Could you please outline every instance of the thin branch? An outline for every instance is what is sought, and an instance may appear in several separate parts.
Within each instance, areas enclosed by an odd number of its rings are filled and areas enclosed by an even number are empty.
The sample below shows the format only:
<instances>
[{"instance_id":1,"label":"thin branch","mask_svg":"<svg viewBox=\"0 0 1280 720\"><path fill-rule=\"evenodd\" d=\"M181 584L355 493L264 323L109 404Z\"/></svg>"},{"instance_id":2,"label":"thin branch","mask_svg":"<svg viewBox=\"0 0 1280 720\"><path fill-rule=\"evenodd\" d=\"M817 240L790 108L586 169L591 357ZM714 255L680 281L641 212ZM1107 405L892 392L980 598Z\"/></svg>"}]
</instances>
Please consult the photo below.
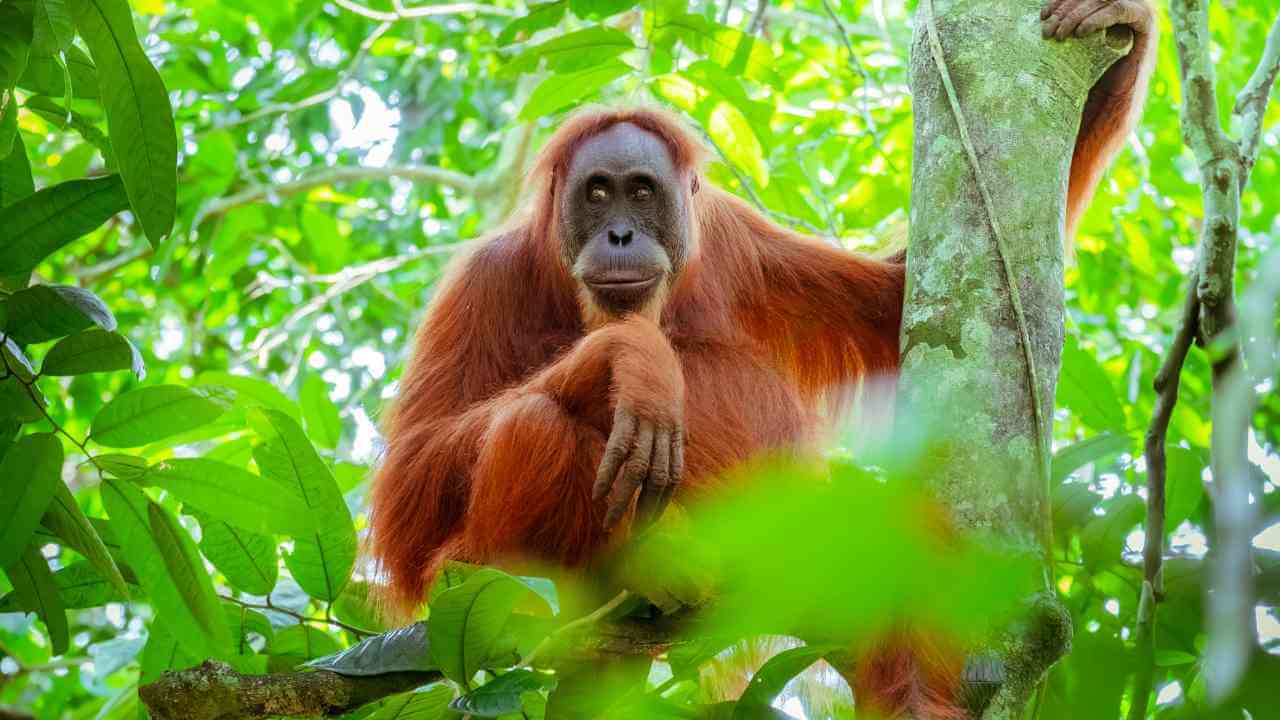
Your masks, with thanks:
<instances>
[{"instance_id":1,"label":"thin branch","mask_svg":"<svg viewBox=\"0 0 1280 720\"><path fill-rule=\"evenodd\" d=\"M349 11L369 19L385 22L392 22L450 15L468 14L504 17L514 17L515 13L511 10L486 3L474 3L468 2L421 6L409 8L404 7L398 2L393 3L395 10L391 12L380 11L348 0L333 0L335 4Z\"/></svg>"},{"instance_id":2,"label":"thin branch","mask_svg":"<svg viewBox=\"0 0 1280 720\"><path fill-rule=\"evenodd\" d=\"M342 629L352 633L361 639L374 636L376 632L356 627L335 619L326 610L326 617L312 617L296 611L269 603L254 603L230 596L223 595L219 598L245 608L267 610L283 614L293 618L301 623L313 623L324 624Z\"/></svg>"},{"instance_id":3,"label":"thin branch","mask_svg":"<svg viewBox=\"0 0 1280 720\"><path fill-rule=\"evenodd\" d=\"M275 199L303 192L320 186L368 180L384 180L396 177L408 180L439 184L452 187L465 194L475 192L476 180L470 176L453 170L431 166L408 166L358 167L335 167L311 173L297 180L276 185L255 186L235 194L213 200L206 204L193 222L191 227L196 228L204 219L222 214L234 208L270 198Z\"/></svg>"},{"instance_id":4,"label":"thin branch","mask_svg":"<svg viewBox=\"0 0 1280 720\"><path fill-rule=\"evenodd\" d=\"M757 4L747 31L750 36L758 35L764 30L767 11L771 0L757 0Z\"/></svg>"},{"instance_id":5,"label":"thin branch","mask_svg":"<svg viewBox=\"0 0 1280 720\"><path fill-rule=\"evenodd\" d=\"M631 597L631 593L624 589L607 603L591 613L561 626L541 641L522 659L521 664L529 666L537 659L539 655L561 638L565 637L583 628L595 625L614 611Z\"/></svg>"},{"instance_id":6,"label":"thin branch","mask_svg":"<svg viewBox=\"0 0 1280 720\"><path fill-rule=\"evenodd\" d=\"M1154 628L1157 604L1164 596L1162 567L1165 529L1165 502L1167 471L1166 441L1170 420L1178 399L1181 372L1190 348L1198 334L1199 299L1196 286L1193 282L1188 290L1180 323L1169 351L1154 379L1154 389L1157 396L1152 420L1145 437L1145 456L1147 464L1147 513L1144 525L1143 580L1140 591L1136 631L1136 643L1139 655L1139 666L1136 672L1128 720L1144 720L1155 677Z\"/></svg>"},{"instance_id":7,"label":"thin branch","mask_svg":"<svg viewBox=\"0 0 1280 720\"><path fill-rule=\"evenodd\" d=\"M1242 119L1240 151L1246 181L1251 171L1257 155L1265 111L1278 75L1280 75L1280 14L1276 19L1269 32L1261 59L1244 88L1237 97L1233 112Z\"/></svg>"}]
</instances>

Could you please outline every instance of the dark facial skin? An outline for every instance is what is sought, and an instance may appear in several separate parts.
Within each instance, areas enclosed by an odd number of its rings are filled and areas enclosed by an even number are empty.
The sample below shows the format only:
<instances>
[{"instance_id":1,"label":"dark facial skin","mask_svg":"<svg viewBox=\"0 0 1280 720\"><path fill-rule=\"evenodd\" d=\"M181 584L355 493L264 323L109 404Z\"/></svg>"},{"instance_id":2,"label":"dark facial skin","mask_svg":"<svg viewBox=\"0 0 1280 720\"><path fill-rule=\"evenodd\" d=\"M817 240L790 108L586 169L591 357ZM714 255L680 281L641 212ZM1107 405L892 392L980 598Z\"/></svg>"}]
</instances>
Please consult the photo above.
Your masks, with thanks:
<instances>
[{"instance_id":1,"label":"dark facial skin","mask_svg":"<svg viewBox=\"0 0 1280 720\"><path fill-rule=\"evenodd\" d=\"M636 126L623 123L587 140L576 152L567 172L560 200L564 257L574 276L590 294L593 303L611 317L641 311L682 268L688 253L690 239L688 199L689 191L673 163L668 148L658 137Z\"/></svg>"}]
</instances>

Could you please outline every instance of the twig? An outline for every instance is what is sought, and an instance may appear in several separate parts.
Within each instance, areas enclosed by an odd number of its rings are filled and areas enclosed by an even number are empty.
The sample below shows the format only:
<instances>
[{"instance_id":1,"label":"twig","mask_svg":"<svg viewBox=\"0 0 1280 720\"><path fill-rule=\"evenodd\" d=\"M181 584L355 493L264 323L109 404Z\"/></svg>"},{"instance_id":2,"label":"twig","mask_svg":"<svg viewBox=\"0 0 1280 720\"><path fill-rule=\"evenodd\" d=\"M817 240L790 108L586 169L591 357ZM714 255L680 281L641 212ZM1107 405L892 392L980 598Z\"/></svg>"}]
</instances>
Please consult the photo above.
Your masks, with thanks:
<instances>
[{"instance_id":1,"label":"twig","mask_svg":"<svg viewBox=\"0 0 1280 720\"><path fill-rule=\"evenodd\" d=\"M861 96L862 116L868 130L878 142L879 138L878 129L870 111L868 94L871 86L871 76L854 47L851 39L830 0L823 0L824 9L837 30L839 36L850 56L850 62L862 81Z\"/></svg>"},{"instance_id":2,"label":"twig","mask_svg":"<svg viewBox=\"0 0 1280 720\"><path fill-rule=\"evenodd\" d=\"M335 4L349 11L369 19L385 22L392 22L448 15L469 14L505 17L514 17L515 13L511 10L486 3L474 3L468 2L421 6L410 8L403 7L399 2L394 2L395 12L380 11L348 0L333 0Z\"/></svg>"},{"instance_id":3,"label":"twig","mask_svg":"<svg viewBox=\"0 0 1280 720\"><path fill-rule=\"evenodd\" d=\"M101 477L103 469L97 462L93 455L87 450L87 439L83 441L77 439L61 426L46 410L40 396L36 394L34 385L40 374L27 378L21 373L9 366L7 353L2 349L9 337L4 333L0 331L0 361L3 365L7 377L11 376L22 385L33 406L37 408L43 417L54 429L57 433L62 435L83 453L86 458L98 471Z\"/></svg>"},{"instance_id":4,"label":"twig","mask_svg":"<svg viewBox=\"0 0 1280 720\"><path fill-rule=\"evenodd\" d=\"M753 36L761 33L765 26L766 15L770 0L757 0L756 8L754 12L750 23L748 27L748 34Z\"/></svg>"},{"instance_id":5,"label":"twig","mask_svg":"<svg viewBox=\"0 0 1280 720\"><path fill-rule=\"evenodd\" d=\"M565 624L554 631L536 645L521 661L521 665L530 666L538 657L544 651L558 640L584 627L593 625L605 618L631 597L631 593L624 589L608 602L596 610L587 615Z\"/></svg>"},{"instance_id":6,"label":"twig","mask_svg":"<svg viewBox=\"0 0 1280 720\"><path fill-rule=\"evenodd\" d=\"M1157 603L1164 599L1162 567L1165 529L1165 497L1167 473L1166 439L1171 416L1177 402L1182 368L1190 348L1198 334L1199 300L1196 286L1193 282L1188 290L1182 317L1172 345L1153 382L1156 398L1152 421L1146 433L1144 450L1147 466L1147 507L1144 528L1144 577L1140 591L1136 631L1136 643L1139 654L1139 667L1136 672L1128 720L1144 720L1154 680L1154 627Z\"/></svg>"},{"instance_id":7,"label":"twig","mask_svg":"<svg viewBox=\"0 0 1280 720\"><path fill-rule=\"evenodd\" d=\"M255 186L237 193L210 201L200 210L191 226L196 229L204 219L222 214L236 207L253 203L268 198L277 198L300 193L319 186L367 180L384 180L396 177L408 180L439 184L452 187L463 193L475 192L476 180L470 176L453 170L431 166L386 166L382 167L335 167L311 173L294 181L268 186Z\"/></svg>"},{"instance_id":8,"label":"twig","mask_svg":"<svg viewBox=\"0 0 1280 720\"><path fill-rule=\"evenodd\" d=\"M352 633L361 639L374 636L376 632L371 631L353 626L331 617L327 609L325 617L312 617L296 611L269 603L253 603L231 596L222 595L220 598L242 607L252 609L267 610L280 613L291 617L300 622L318 623L340 628Z\"/></svg>"},{"instance_id":9,"label":"twig","mask_svg":"<svg viewBox=\"0 0 1280 720\"><path fill-rule=\"evenodd\" d=\"M1280 73L1280 15L1278 15L1269 32L1261 59L1244 88L1237 97L1233 111L1242 121L1241 156L1246 182L1256 159L1265 111L1273 88Z\"/></svg>"}]
</instances>

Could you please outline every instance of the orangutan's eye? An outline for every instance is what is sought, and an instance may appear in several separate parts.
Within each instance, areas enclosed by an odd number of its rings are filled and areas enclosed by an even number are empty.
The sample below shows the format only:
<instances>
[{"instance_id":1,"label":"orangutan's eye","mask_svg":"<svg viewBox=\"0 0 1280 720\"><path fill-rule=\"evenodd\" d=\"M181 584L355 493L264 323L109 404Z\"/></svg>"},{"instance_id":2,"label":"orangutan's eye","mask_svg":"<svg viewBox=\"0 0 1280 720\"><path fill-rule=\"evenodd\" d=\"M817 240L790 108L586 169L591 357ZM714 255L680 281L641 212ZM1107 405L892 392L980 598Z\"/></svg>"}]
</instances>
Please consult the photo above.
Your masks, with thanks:
<instances>
[{"instance_id":1,"label":"orangutan's eye","mask_svg":"<svg viewBox=\"0 0 1280 720\"><path fill-rule=\"evenodd\" d=\"M653 191L649 187L642 185L636 187L632 192L632 198L634 202L644 203L650 201L653 196Z\"/></svg>"},{"instance_id":2,"label":"orangutan's eye","mask_svg":"<svg viewBox=\"0 0 1280 720\"><path fill-rule=\"evenodd\" d=\"M588 194L588 198L590 202L598 204L608 201L609 197L609 192L607 188L600 184L593 184L589 187Z\"/></svg>"}]
</instances>

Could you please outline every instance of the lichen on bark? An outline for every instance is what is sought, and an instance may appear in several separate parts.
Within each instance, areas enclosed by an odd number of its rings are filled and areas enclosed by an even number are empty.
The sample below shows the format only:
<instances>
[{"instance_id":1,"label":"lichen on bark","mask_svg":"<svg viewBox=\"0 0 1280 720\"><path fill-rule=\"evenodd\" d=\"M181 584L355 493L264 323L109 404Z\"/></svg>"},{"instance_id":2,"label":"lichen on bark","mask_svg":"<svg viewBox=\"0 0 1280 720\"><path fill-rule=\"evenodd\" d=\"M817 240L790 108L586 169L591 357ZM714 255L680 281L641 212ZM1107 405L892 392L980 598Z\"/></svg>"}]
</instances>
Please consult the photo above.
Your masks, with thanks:
<instances>
[{"instance_id":1,"label":"lichen on bark","mask_svg":"<svg viewBox=\"0 0 1280 720\"><path fill-rule=\"evenodd\" d=\"M1074 141L1087 91L1108 67L1127 51L1129 38L1113 32L1061 43L1041 39L1040 0L933 0L932 11L937 37L993 208L986 206L936 59L930 51L927 1L917 15L912 67L915 126L913 182L898 418L903 422L926 423L943 434L931 452L930 483L962 529L1042 559L1048 554L1048 491L1043 453L1049 446L1049 422L1037 427L1033 398L1040 400L1040 416L1049 421L1060 364L1064 327L1063 252L1066 189ZM1067 648L1070 632L1044 633L1040 620L1064 615L1040 609L990 648L1003 657L1009 678L988 709L985 718L1018 718L1045 671ZM1033 394L1019 326L990 213L995 212L1025 318L1039 388ZM1043 559L1041 583L1052 604L1051 570ZM1058 638L1053 642L1032 641L1038 637Z\"/></svg>"}]
</instances>

